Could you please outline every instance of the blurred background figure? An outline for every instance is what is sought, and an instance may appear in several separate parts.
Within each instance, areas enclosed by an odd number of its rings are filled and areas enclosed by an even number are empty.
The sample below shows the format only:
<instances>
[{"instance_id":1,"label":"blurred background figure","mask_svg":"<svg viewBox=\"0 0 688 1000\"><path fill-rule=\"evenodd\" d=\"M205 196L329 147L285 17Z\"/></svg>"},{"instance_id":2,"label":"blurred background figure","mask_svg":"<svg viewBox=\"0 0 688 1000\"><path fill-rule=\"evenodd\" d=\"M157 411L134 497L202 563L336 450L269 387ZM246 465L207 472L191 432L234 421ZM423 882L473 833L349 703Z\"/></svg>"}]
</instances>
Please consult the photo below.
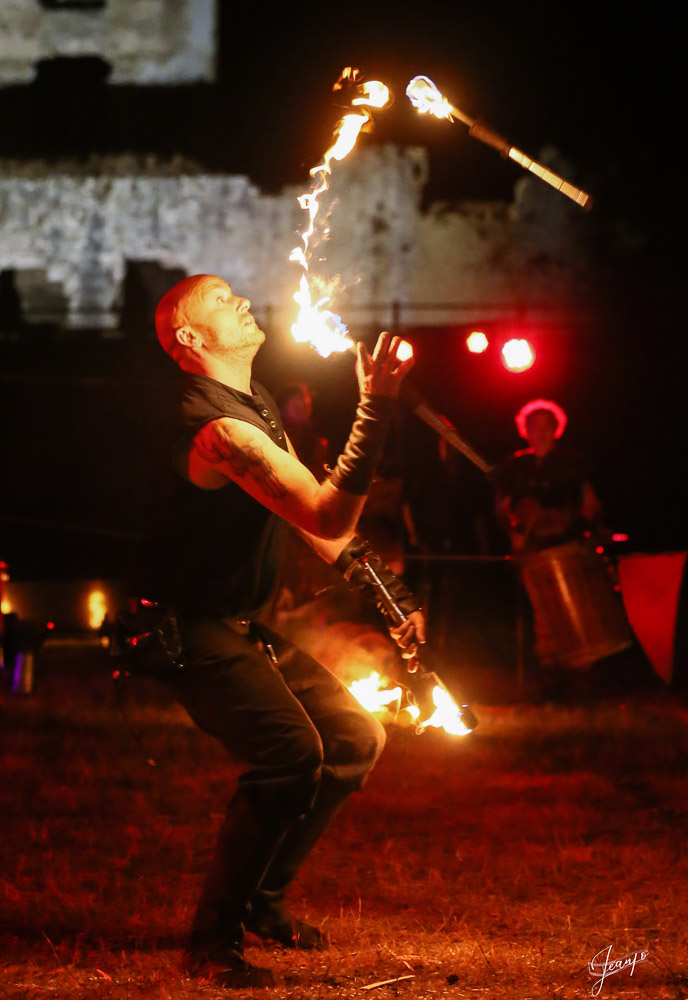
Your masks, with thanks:
<instances>
[{"instance_id":1,"label":"blurred background figure","mask_svg":"<svg viewBox=\"0 0 688 1000\"><path fill-rule=\"evenodd\" d=\"M418 548L418 540L412 512L407 499L405 475L398 458L388 447L379 465L359 521L358 532L366 538L397 575L405 574L405 553L408 548Z\"/></svg>"},{"instance_id":2,"label":"blurred background figure","mask_svg":"<svg viewBox=\"0 0 688 1000\"><path fill-rule=\"evenodd\" d=\"M620 598L615 591L609 567L595 541L610 534L601 524L602 508L590 481L586 460L576 452L558 443L568 420L561 407L551 400L535 399L526 404L515 417L519 434L528 441L530 447L519 451L502 463L496 473L496 504L498 519L508 532L534 614L535 650L542 693L553 698L598 687L602 678L607 688L611 679L621 691L648 679L651 672L635 641Z\"/></svg>"},{"instance_id":3,"label":"blurred background figure","mask_svg":"<svg viewBox=\"0 0 688 1000\"><path fill-rule=\"evenodd\" d=\"M558 444L567 424L566 413L552 400L536 399L524 405L514 419L521 437L528 441L530 447L516 452L500 465L496 479L497 518L509 533L513 553L522 555L583 538L585 532L601 524L602 507L591 485L586 461L579 453Z\"/></svg>"},{"instance_id":4,"label":"blurred background figure","mask_svg":"<svg viewBox=\"0 0 688 1000\"><path fill-rule=\"evenodd\" d=\"M312 423L313 406L311 393L306 382L288 382L276 397L286 432L300 460L321 483L327 474L328 444L327 439L319 435Z\"/></svg>"},{"instance_id":5,"label":"blurred background figure","mask_svg":"<svg viewBox=\"0 0 688 1000\"><path fill-rule=\"evenodd\" d=\"M5 585L10 580L8 566L4 561L0 560L0 678L2 678L5 665Z\"/></svg>"},{"instance_id":6,"label":"blurred background figure","mask_svg":"<svg viewBox=\"0 0 688 1000\"><path fill-rule=\"evenodd\" d=\"M312 600L315 595L339 582L335 572L295 533L290 531L280 572L280 588L276 596L273 611L276 621L282 621L284 617ZM328 474L329 441L319 434L313 424L313 401L309 386L304 381L290 381L275 395L286 433L300 460L321 483Z\"/></svg>"}]
</instances>

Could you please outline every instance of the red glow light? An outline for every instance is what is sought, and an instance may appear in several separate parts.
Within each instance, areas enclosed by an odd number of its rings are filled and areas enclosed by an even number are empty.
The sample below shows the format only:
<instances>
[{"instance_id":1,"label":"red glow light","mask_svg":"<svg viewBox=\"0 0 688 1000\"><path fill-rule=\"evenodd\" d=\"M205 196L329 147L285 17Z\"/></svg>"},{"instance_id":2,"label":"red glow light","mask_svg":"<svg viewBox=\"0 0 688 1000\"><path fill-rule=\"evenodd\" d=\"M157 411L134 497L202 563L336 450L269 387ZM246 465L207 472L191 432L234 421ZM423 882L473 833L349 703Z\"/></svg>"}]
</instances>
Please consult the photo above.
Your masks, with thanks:
<instances>
[{"instance_id":1,"label":"red glow light","mask_svg":"<svg viewBox=\"0 0 688 1000\"><path fill-rule=\"evenodd\" d=\"M482 331L473 331L468 335L466 342L469 351L473 353L482 353L488 348L488 338Z\"/></svg>"},{"instance_id":2,"label":"red glow light","mask_svg":"<svg viewBox=\"0 0 688 1000\"><path fill-rule=\"evenodd\" d=\"M502 357L504 365L508 370L515 372L521 372L530 368L534 364L535 356L533 349L527 340L523 339L511 339L505 343L502 349Z\"/></svg>"},{"instance_id":3,"label":"red glow light","mask_svg":"<svg viewBox=\"0 0 688 1000\"><path fill-rule=\"evenodd\" d=\"M397 349L396 355L398 360L403 361L410 359L413 355L413 347L408 341L401 341Z\"/></svg>"},{"instance_id":4,"label":"red glow light","mask_svg":"<svg viewBox=\"0 0 688 1000\"><path fill-rule=\"evenodd\" d=\"M48 630L52 630L56 627L55 626L54 622L50 621L46 623L46 627Z\"/></svg>"},{"instance_id":5,"label":"red glow light","mask_svg":"<svg viewBox=\"0 0 688 1000\"><path fill-rule=\"evenodd\" d=\"M612 536L612 542L624 542L628 541L629 537L626 533L613 533Z\"/></svg>"}]
</instances>

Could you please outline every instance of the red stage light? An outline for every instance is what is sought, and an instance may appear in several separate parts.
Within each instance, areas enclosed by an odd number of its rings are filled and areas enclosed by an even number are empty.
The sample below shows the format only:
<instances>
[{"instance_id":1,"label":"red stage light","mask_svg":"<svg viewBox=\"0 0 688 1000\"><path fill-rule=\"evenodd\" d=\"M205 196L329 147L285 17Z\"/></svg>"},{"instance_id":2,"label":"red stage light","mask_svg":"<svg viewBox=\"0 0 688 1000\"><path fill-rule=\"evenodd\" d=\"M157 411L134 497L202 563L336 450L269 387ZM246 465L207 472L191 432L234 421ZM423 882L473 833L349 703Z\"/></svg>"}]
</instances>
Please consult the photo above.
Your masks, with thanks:
<instances>
[{"instance_id":1,"label":"red stage light","mask_svg":"<svg viewBox=\"0 0 688 1000\"><path fill-rule=\"evenodd\" d=\"M56 627L55 626L54 622L50 621L46 623L46 627L48 630L52 630Z\"/></svg>"},{"instance_id":2,"label":"red stage light","mask_svg":"<svg viewBox=\"0 0 688 1000\"><path fill-rule=\"evenodd\" d=\"M502 349L502 357L504 366L509 370L515 372L521 372L527 370L533 365L535 358L534 350L526 339L511 339L505 343Z\"/></svg>"},{"instance_id":3,"label":"red stage light","mask_svg":"<svg viewBox=\"0 0 688 1000\"><path fill-rule=\"evenodd\" d=\"M488 348L488 337L481 331L473 331L468 336L466 342L469 351L473 353L482 353Z\"/></svg>"},{"instance_id":4,"label":"red stage light","mask_svg":"<svg viewBox=\"0 0 688 1000\"><path fill-rule=\"evenodd\" d=\"M626 533L613 533L612 536L612 541L620 543L628 541L629 537Z\"/></svg>"}]
</instances>

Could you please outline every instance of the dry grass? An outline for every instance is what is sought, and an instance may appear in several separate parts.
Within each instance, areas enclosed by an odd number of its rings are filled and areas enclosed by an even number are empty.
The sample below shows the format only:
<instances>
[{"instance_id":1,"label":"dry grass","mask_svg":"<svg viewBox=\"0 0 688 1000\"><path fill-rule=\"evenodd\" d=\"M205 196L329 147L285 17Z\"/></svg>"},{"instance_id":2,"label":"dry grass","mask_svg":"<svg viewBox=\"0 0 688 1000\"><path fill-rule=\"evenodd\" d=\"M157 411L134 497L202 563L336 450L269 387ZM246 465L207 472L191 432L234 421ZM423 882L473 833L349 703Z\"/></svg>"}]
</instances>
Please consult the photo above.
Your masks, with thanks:
<instances>
[{"instance_id":1,"label":"dry grass","mask_svg":"<svg viewBox=\"0 0 688 1000\"><path fill-rule=\"evenodd\" d=\"M328 953L305 955L269 948L251 938L248 957L273 967L283 985L263 995L301 1000L348 997L569 999L591 995L586 962L611 943L614 957L646 947L650 961L604 982L601 996L688 998L688 860L686 852L687 714L679 703L666 698L592 708L479 707L481 727L466 740L394 729L379 767L319 847L292 894L296 912L328 928L334 945ZM236 773L218 746L191 727L181 712L152 687L136 688L129 699L131 716L157 768L149 767L113 706L107 663L99 651L49 651L44 656L44 675L32 699L2 698L0 735L2 843L0 875L0 998L209 998L222 995L207 983L185 979L178 970L181 945L216 827ZM402 976L413 976L366 992L365 985Z\"/></svg>"}]
</instances>

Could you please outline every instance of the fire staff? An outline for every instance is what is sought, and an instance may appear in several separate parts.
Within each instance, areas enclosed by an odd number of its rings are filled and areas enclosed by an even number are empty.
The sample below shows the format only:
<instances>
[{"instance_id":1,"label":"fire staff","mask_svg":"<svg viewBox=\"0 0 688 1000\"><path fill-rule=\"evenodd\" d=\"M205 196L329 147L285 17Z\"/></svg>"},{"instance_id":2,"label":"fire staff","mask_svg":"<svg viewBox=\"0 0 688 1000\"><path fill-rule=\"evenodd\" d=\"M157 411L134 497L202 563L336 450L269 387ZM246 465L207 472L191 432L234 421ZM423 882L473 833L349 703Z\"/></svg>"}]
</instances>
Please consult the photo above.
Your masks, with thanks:
<instances>
[{"instance_id":1,"label":"fire staff","mask_svg":"<svg viewBox=\"0 0 688 1000\"><path fill-rule=\"evenodd\" d=\"M282 549L290 525L325 559L347 574L360 542L353 533L375 470L400 385L412 362L397 359L398 338L382 333L372 356L360 345L356 367L361 398L349 439L330 478L321 483L299 462L283 430L278 408L266 390L251 378L252 362L265 337L250 313L250 301L235 294L222 278L200 274L178 283L159 302L155 322L161 345L185 373L180 425L173 455L173 491L143 549L141 596L174 608L179 620L183 666L170 681L174 694L198 726L221 741L232 755L248 764L227 809L186 944L185 969L227 988L273 985L272 970L251 965L243 955L244 929L288 947L310 949L328 945L324 933L292 916L284 897L289 883L333 815L351 791L360 789L383 748L384 730L324 667L259 622L275 588ZM411 665L426 628L416 600L379 559L376 566L408 620L392 633Z\"/></svg>"}]
</instances>

